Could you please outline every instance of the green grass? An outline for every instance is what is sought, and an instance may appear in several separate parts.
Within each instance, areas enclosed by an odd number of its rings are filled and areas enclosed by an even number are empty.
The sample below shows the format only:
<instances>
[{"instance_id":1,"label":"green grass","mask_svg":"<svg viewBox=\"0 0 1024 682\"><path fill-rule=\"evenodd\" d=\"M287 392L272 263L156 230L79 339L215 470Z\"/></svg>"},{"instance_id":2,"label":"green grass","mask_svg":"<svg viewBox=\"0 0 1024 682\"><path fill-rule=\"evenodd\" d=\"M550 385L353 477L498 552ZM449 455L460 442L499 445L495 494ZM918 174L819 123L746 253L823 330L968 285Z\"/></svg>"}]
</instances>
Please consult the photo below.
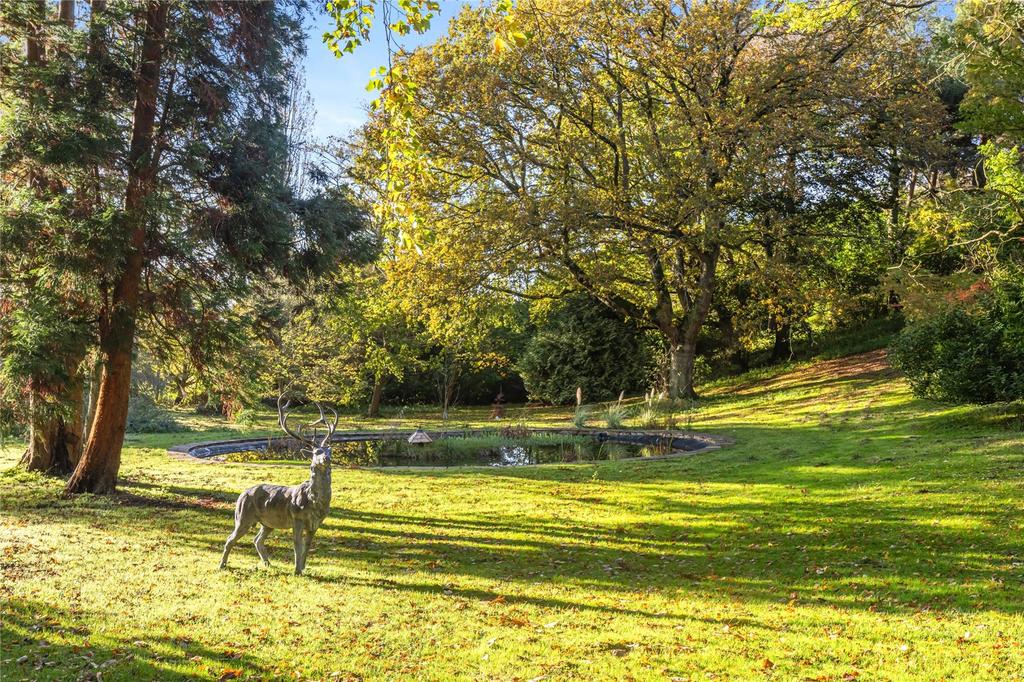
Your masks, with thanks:
<instances>
[{"instance_id":1,"label":"green grass","mask_svg":"<svg viewBox=\"0 0 1024 682\"><path fill-rule=\"evenodd\" d=\"M303 578L289 574L290 543L282 532L270 537L273 567L260 569L250 541L237 545L229 571L215 570L237 492L258 481L293 483L305 478L304 465L201 464L169 458L163 450L170 442L221 437L232 429L211 421L195 433L132 437L125 452L120 495L59 500L60 483L13 470L0 477L0 597L3 614L0 678L69 680L100 672L104 680L217 678L237 672L246 679L715 680L1011 680L1024 676L1024 434L1014 409L943 406L913 398L902 381L872 355L793 368L783 376L765 372L717 384L687 417L694 428L735 437L735 447L680 460L488 470L334 470L334 509L321 530ZM538 425L568 424L571 410L510 410L511 418ZM484 425L487 409L462 412L455 421ZM8 446L0 456L0 468L13 467L19 450ZM408 425L432 426L427 413L409 416Z\"/></svg>"}]
</instances>

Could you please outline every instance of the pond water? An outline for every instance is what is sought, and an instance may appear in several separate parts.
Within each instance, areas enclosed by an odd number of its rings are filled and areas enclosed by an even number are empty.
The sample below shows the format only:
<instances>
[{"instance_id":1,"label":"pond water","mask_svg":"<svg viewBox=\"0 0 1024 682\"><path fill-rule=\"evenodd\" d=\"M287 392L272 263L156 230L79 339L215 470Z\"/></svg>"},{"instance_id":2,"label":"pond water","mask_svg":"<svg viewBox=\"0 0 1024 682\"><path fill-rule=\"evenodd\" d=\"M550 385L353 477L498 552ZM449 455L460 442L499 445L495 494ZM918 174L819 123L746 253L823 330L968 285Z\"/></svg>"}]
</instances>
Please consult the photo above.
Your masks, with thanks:
<instances>
[{"instance_id":1,"label":"pond water","mask_svg":"<svg viewBox=\"0 0 1024 682\"><path fill-rule=\"evenodd\" d=\"M332 443L332 461L337 466L368 466L383 467L406 466L489 466L500 467L555 463L572 463L615 460L662 455L675 449L695 449L677 439L648 438L646 442L625 442L600 438L570 437L559 438L541 437L500 441L495 439L463 438L442 438L426 445L411 445L403 439L385 439L338 441ZM227 461L295 461L308 460L307 453L272 444L266 449L229 453Z\"/></svg>"}]
</instances>

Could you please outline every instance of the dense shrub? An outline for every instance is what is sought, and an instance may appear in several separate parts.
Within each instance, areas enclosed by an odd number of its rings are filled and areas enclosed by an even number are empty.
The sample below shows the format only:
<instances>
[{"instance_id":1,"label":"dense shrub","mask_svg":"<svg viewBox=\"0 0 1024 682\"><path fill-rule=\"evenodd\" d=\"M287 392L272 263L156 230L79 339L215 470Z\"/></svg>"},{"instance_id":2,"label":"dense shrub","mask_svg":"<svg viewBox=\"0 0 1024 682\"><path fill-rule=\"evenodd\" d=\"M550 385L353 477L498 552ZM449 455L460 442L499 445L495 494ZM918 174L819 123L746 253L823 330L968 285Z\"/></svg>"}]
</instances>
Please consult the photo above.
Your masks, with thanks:
<instances>
[{"instance_id":1,"label":"dense shrub","mask_svg":"<svg viewBox=\"0 0 1024 682\"><path fill-rule=\"evenodd\" d=\"M175 420L172 414L155 403L151 397L145 394L137 394L130 397L126 431L134 433L162 433L184 431L188 429Z\"/></svg>"},{"instance_id":2,"label":"dense shrub","mask_svg":"<svg viewBox=\"0 0 1024 682\"><path fill-rule=\"evenodd\" d=\"M259 415L255 410L248 408L242 408L233 415L233 422L237 425L245 429L250 430L255 429L259 424Z\"/></svg>"},{"instance_id":3,"label":"dense shrub","mask_svg":"<svg viewBox=\"0 0 1024 682\"><path fill-rule=\"evenodd\" d=\"M895 340L890 351L892 365L904 371L916 395L951 402L986 403L1024 399L1024 283L1006 281L990 292L983 293L972 301L949 308L938 314L908 326Z\"/></svg>"},{"instance_id":4,"label":"dense shrub","mask_svg":"<svg viewBox=\"0 0 1024 682\"><path fill-rule=\"evenodd\" d=\"M642 391L650 374L650 353L643 332L624 322L604 306L586 297L571 297L561 302L547 317L530 340L517 366L531 397L555 404L566 404L575 401L577 387L582 387L584 401L591 402L614 399L622 391Z\"/></svg>"}]
</instances>

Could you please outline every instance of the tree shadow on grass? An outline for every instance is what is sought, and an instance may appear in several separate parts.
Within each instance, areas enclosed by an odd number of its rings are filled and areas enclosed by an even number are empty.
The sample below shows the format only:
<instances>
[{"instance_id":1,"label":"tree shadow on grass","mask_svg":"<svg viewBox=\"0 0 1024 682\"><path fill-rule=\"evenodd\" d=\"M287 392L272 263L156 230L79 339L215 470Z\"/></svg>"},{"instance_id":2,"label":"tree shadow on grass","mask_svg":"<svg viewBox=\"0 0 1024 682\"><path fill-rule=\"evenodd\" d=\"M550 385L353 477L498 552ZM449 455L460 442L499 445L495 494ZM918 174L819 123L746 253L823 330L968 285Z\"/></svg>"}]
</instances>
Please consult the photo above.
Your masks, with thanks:
<instances>
[{"instance_id":1,"label":"tree shadow on grass","mask_svg":"<svg viewBox=\"0 0 1024 682\"><path fill-rule=\"evenodd\" d=\"M537 597L520 593L513 594L505 591L457 587L449 584L390 579L371 580L348 576L340 577L319 575L315 573L306 573L304 577L315 582L330 584L340 583L433 596L438 598L476 601L513 607L520 604L567 611L588 611L619 616L627 616L653 620L695 620L711 625L746 626L759 629L769 629L756 620L738 617L718 618L686 612L666 611L653 612L648 610L603 604L592 601L582 602L551 597Z\"/></svg>"},{"instance_id":2,"label":"tree shadow on grass","mask_svg":"<svg viewBox=\"0 0 1024 682\"><path fill-rule=\"evenodd\" d=\"M309 579L346 583L347 567L403 578L413 572L419 579L381 583L382 588L476 599L515 598L554 608L596 608L637 615L652 614L596 603L650 590L668 595L694 593L713 599L776 603L794 600L846 609L891 612L988 609L1019 614L1023 603L1019 538L1008 532L1014 511L976 475L963 475L984 452L944 453L941 468L912 453L901 453L886 440L907 437L907 426L877 421L842 434L821 426L793 428L743 427L737 448L675 461L459 471L392 470L374 473L429 487L432 480L468 487L512 484L507 495L527 494L522 511L509 513L507 503L446 513L392 513L336 505L322 527L310 556ZM127 481L124 514L150 507L161 512L149 525L140 524L139 535L168 535L210 557L211 570L232 524L231 508L236 491ZM280 532L269 542L278 566L289 566L291 545ZM94 520L85 501L55 520L73 525ZM445 586L447 576L485 579L498 586L487 589ZM249 536L232 557L236 566L257 561ZM551 599L546 583L579 598ZM534 508L539 495L555 507ZM95 501L99 513L109 511L109 501ZM455 494L450 487L437 496Z\"/></svg>"},{"instance_id":3,"label":"tree shadow on grass","mask_svg":"<svg viewBox=\"0 0 1024 682\"><path fill-rule=\"evenodd\" d=\"M4 642L0 663L0 679L64 680L194 680L198 677L214 679L237 671L238 676L259 673L261 666L247 654L236 651L217 651L186 637L156 637L140 632L126 632L117 639L88 630L87 623L98 615L58 608L43 602L5 597L0 608L0 641Z\"/></svg>"},{"instance_id":4,"label":"tree shadow on grass","mask_svg":"<svg viewBox=\"0 0 1024 682\"><path fill-rule=\"evenodd\" d=\"M847 609L894 611L961 609L992 609L1018 613L1024 596L1018 584L1020 546L986 532L915 524L911 527L890 519L903 511L875 502L840 520L830 516L821 530L807 530L825 519L816 505L787 506L785 512L757 505L713 504L692 509L696 518L738 518L738 523L727 529L710 524L648 522L604 530L567 524L558 540L543 528L489 529L489 522L473 521L463 530L449 520L421 516L397 517L340 512L313 557L331 562L361 557L385 570L436 565L439 572L521 584L551 581L593 593L641 592L647 589L693 591L752 601L775 602L800 599Z\"/></svg>"},{"instance_id":5,"label":"tree shadow on grass","mask_svg":"<svg viewBox=\"0 0 1024 682\"><path fill-rule=\"evenodd\" d=\"M444 571L502 580L567 579L598 590L615 591L645 588L709 590L724 597L777 602L795 596L840 608L879 611L987 609L1022 613L1024 548L1013 529L1021 509L999 494L994 478L1024 461L1024 452L1010 462L1000 446L990 452L961 433L950 447L932 453L932 441L903 440L944 427L943 416L929 414L914 420L913 433L897 420L875 420L841 434L828 427L789 428L745 427L737 439L748 446L671 462L558 466L480 471L387 471L382 476L455 479L471 487L481 476L517 479L574 509L571 522L536 519L527 508L521 517L453 518L340 511L334 518L351 539L344 542L348 550L400 551L414 563L445 556ZM621 516L626 511L631 521L609 525L599 521L605 513ZM865 413L861 409L832 414L836 420ZM769 449L757 450L751 443L770 443Z\"/></svg>"}]
</instances>

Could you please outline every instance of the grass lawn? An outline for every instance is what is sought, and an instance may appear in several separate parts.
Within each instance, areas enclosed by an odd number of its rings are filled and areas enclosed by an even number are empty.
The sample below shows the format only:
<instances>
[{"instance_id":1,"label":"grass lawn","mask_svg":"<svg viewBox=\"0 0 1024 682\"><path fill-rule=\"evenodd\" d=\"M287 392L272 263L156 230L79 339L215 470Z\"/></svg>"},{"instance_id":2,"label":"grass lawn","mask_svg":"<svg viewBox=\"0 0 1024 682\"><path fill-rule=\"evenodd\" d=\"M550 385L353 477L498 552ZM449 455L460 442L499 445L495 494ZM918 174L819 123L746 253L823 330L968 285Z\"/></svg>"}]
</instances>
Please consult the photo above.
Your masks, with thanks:
<instances>
[{"instance_id":1,"label":"grass lawn","mask_svg":"<svg viewBox=\"0 0 1024 682\"><path fill-rule=\"evenodd\" d=\"M915 399L878 352L722 382L679 424L736 438L735 447L672 461L443 471L334 469L334 508L318 535L303 578L291 575L291 539L280 531L268 541L275 564L260 569L250 538L236 546L229 571L216 570L237 493L256 482L296 483L306 478L305 466L190 462L166 456L170 443L223 437L230 428L207 419L204 431L129 437L119 496L57 500L62 483L13 470L20 448L7 446L0 458L0 552L2 616L0 679L219 679L728 680L1024 680L1024 434L1020 417L998 408L949 407ZM569 410L510 410L510 418L548 425L568 423ZM452 423L484 423L486 409L459 413ZM432 425L426 414L410 414L406 425Z\"/></svg>"}]
</instances>

